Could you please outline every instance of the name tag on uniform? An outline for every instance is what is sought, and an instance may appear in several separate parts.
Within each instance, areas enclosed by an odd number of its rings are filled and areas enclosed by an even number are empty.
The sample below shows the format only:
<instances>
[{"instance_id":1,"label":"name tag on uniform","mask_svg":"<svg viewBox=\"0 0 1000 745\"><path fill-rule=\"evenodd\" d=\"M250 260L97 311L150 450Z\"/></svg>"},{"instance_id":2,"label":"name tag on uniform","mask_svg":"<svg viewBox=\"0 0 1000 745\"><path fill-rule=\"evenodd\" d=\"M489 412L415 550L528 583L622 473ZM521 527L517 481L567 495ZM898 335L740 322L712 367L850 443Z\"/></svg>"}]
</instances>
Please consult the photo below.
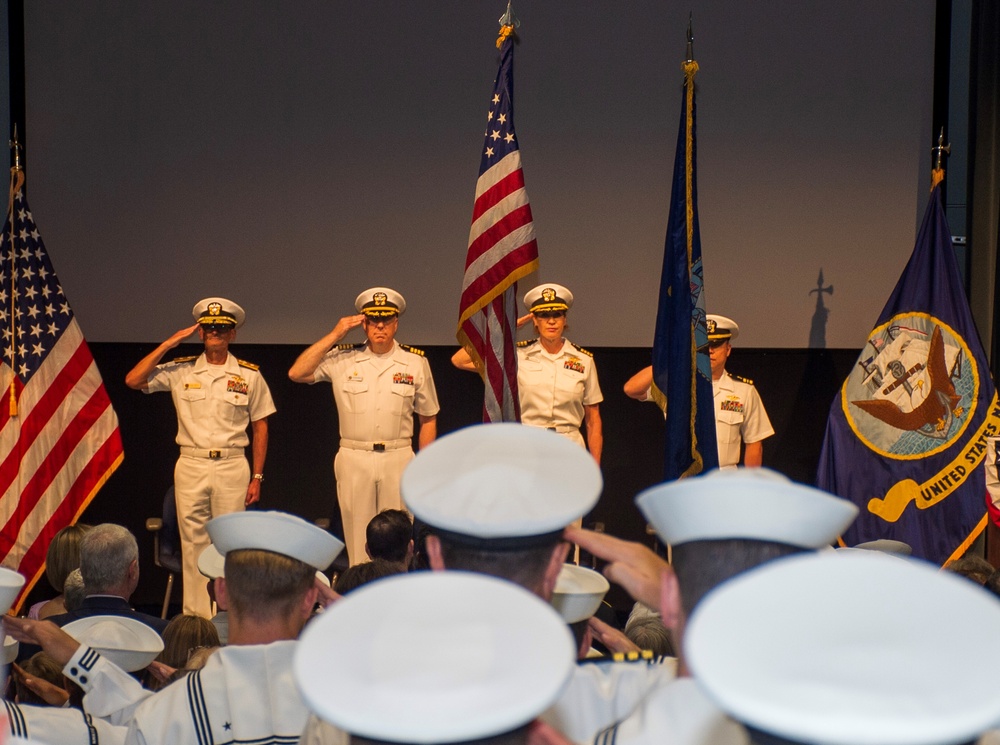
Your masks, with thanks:
<instances>
[{"instance_id":1,"label":"name tag on uniform","mask_svg":"<svg viewBox=\"0 0 1000 745\"><path fill-rule=\"evenodd\" d=\"M248 381L240 376L232 376L227 382L227 392L233 392L246 395L248 392Z\"/></svg>"},{"instance_id":2,"label":"name tag on uniform","mask_svg":"<svg viewBox=\"0 0 1000 745\"><path fill-rule=\"evenodd\" d=\"M393 375L393 383L414 386L414 379L412 374L398 372Z\"/></svg>"},{"instance_id":3,"label":"name tag on uniform","mask_svg":"<svg viewBox=\"0 0 1000 745\"><path fill-rule=\"evenodd\" d=\"M585 372L585 368L581 360L576 357L569 357L564 362L564 368L583 374Z\"/></svg>"},{"instance_id":4,"label":"name tag on uniform","mask_svg":"<svg viewBox=\"0 0 1000 745\"><path fill-rule=\"evenodd\" d=\"M184 383L184 390L193 389L201 389L201 383L197 382L190 383Z\"/></svg>"},{"instance_id":5,"label":"name tag on uniform","mask_svg":"<svg viewBox=\"0 0 1000 745\"><path fill-rule=\"evenodd\" d=\"M720 404L720 410L739 413L743 413L744 409L744 404L737 399L725 399Z\"/></svg>"},{"instance_id":6,"label":"name tag on uniform","mask_svg":"<svg viewBox=\"0 0 1000 745\"><path fill-rule=\"evenodd\" d=\"M356 371L355 370L352 374L347 377L347 381L354 381L359 382L364 380L363 375Z\"/></svg>"}]
</instances>

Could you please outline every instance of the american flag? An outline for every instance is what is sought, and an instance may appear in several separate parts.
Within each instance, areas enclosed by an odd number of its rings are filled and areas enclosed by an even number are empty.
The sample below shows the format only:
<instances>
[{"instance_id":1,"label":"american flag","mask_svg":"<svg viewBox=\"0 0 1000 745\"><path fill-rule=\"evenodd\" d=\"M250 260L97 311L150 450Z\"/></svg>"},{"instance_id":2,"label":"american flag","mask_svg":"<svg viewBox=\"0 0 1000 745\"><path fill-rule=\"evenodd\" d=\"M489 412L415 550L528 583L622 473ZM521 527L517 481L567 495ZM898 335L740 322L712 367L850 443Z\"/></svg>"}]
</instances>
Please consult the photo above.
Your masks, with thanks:
<instances>
[{"instance_id":1,"label":"american flag","mask_svg":"<svg viewBox=\"0 0 1000 745\"><path fill-rule=\"evenodd\" d=\"M519 421L520 415L517 387L517 363L515 343L517 312L517 281L538 269L538 254L531 211L524 185L520 154L513 121L513 36L507 36L502 43L500 64L491 99L476 191L461 300L457 338L470 354L485 382L484 421Z\"/></svg>"},{"instance_id":2,"label":"american flag","mask_svg":"<svg viewBox=\"0 0 1000 745\"><path fill-rule=\"evenodd\" d=\"M22 599L42 574L48 545L55 533L76 520L124 458L117 419L98 370L46 252L23 192L19 188L0 237L0 325L2 329L2 361L0 365L0 491L0 563L27 577Z\"/></svg>"}]
</instances>

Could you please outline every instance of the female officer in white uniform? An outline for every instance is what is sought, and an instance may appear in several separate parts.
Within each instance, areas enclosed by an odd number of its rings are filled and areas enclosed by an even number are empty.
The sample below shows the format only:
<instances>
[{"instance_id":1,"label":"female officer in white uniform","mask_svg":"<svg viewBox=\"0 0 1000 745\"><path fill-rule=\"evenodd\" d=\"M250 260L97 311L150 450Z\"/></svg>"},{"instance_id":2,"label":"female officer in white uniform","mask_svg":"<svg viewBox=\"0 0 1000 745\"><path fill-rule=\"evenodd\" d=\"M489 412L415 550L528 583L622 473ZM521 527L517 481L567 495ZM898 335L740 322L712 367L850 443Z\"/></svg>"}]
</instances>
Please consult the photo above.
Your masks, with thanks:
<instances>
[{"instance_id":1,"label":"female officer in white uniform","mask_svg":"<svg viewBox=\"0 0 1000 745\"><path fill-rule=\"evenodd\" d=\"M518 343L518 387L522 424L554 430L588 448L596 463L600 463L603 441L599 404L603 399L592 354L563 338L567 322L567 312L573 303L573 295L566 287L548 282L529 290L523 298L529 313L517 320L518 329L531 320L538 335L535 339ZM453 356L452 363L460 369L476 371L469 353L463 347ZM586 445L579 429L586 423Z\"/></svg>"}]
</instances>

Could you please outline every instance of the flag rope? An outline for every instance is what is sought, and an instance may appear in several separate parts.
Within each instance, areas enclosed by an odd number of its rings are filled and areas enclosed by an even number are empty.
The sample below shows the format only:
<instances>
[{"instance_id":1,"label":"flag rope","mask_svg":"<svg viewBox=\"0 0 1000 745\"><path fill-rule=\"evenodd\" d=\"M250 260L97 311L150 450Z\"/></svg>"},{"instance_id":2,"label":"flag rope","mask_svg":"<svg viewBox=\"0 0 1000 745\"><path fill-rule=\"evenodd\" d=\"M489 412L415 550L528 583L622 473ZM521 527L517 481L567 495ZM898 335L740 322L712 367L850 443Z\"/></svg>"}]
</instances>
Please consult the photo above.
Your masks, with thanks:
<instances>
[{"instance_id":1,"label":"flag rope","mask_svg":"<svg viewBox=\"0 0 1000 745\"><path fill-rule=\"evenodd\" d=\"M683 63L683 69L685 76L686 113L685 126L685 179L686 235L687 264L690 268L692 261L694 225L693 181L694 119L694 77L700 67L695 60L688 60ZM698 409L692 408L690 418L692 464L681 474L681 478L697 475L703 471L704 463L699 446L695 423ZM693 334L691 340L691 400L695 400L697 381L697 351Z\"/></svg>"},{"instance_id":2,"label":"flag rope","mask_svg":"<svg viewBox=\"0 0 1000 745\"><path fill-rule=\"evenodd\" d=\"M10 247L11 287L11 312L10 316L11 328L10 353L10 365L12 373L9 391L9 412L12 417L17 416L17 404L15 355L17 342L16 323L14 309L16 293L16 282L14 242L14 203L16 195L23 185L25 178L23 170L17 165L11 167L11 179L7 215L7 219L10 225L10 234L9 239Z\"/></svg>"}]
</instances>

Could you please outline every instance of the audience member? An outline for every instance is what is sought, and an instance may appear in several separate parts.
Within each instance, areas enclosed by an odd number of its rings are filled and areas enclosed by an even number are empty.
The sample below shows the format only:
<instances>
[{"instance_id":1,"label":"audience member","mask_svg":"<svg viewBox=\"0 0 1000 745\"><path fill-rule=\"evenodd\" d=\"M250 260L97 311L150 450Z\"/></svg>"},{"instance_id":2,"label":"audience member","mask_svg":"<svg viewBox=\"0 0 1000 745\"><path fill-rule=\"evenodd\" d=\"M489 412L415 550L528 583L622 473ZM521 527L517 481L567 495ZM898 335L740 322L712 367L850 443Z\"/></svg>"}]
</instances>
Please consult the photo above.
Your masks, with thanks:
<instances>
[{"instance_id":1,"label":"audience member","mask_svg":"<svg viewBox=\"0 0 1000 745\"><path fill-rule=\"evenodd\" d=\"M43 619L66 612L64 593L64 585L69 574L80 567L80 543L83 536L91 527L83 524L68 525L56 533L49 544L46 556L46 578L57 595L52 599L34 604L28 611L28 618Z\"/></svg>"},{"instance_id":2,"label":"audience member","mask_svg":"<svg viewBox=\"0 0 1000 745\"><path fill-rule=\"evenodd\" d=\"M987 560L981 557L973 555L967 555L958 559L950 561L945 564L944 569L964 577L980 585L984 585L988 579L996 570Z\"/></svg>"},{"instance_id":3,"label":"audience member","mask_svg":"<svg viewBox=\"0 0 1000 745\"><path fill-rule=\"evenodd\" d=\"M625 636L641 650L648 650L657 656L676 657L676 650L671 638L671 634L658 615L650 615L638 618L627 624L624 631Z\"/></svg>"},{"instance_id":4,"label":"audience member","mask_svg":"<svg viewBox=\"0 0 1000 745\"><path fill-rule=\"evenodd\" d=\"M82 605L87 593L85 587L80 569L76 568L68 575L64 584L64 588L63 593L66 612L78 610Z\"/></svg>"},{"instance_id":5,"label":"audience member","mask_svg":"<svg viewBox=\"0 0 1000 745\"><path fill-rule=\"evenodd\" d=\"M347 601L335 604L306 629L295 658L295 678L310 708L332 726L349 733L355 745L379 743L489 743L493 745L525 745L531 723L557 697L573 669L574 647L565 624L552 608L532 594L501 579L456 572L422 572L390 578L361 589ZM392 640L392 649L386 649L386 640Z\"/></svg>"},{"instance_id":6,"label":"audience member","mask_svg":"<svg viewBox=\"0 0 1000 745\"><path fill-rule=\"evenodd\" d=\"M346 595L357 588L385 577L406 572L400 563L380 558L376 558L370 561L350 566L339 575L333 587L337 594Z\"/></svg>"},{"instance_id":7,"label":"audience member","mask_svg":"<svg viewBox=\"0 0 1000 745\"><path fill-rule=\"evenodd\" d=\"M228 608L225 604L220 602L215 590L216 580L224 576L224 558L213 545L209 544L198 557L197 564L199 572L208 579L207 590L212 606L215 610L215 614L210 620L215 627L219 638L220 646L228 644Z\"/></svg>"},{"instance_id":8,"label":"audience member","mask_svg":"<svg viewBox=\"0 0 1000 745\"><path fill-rule=\"evenodd\" d=\"M84 702L89 713L129 727L127 741L149 745L198 742L293 742L303 730L308 713L292 680L292 656L298 635L311 613L319 592L315 571L327 569L344 545L325 531L297 517L277 512L252 511L226 514L209 521L207 528L213 544L225 557L225 576L217 580L216 595L229 606L229 645L211 654L203 668L188 675L186 684L171 685L154 694L146 690L88 646L75 643L53 624L15 619L7 622L10 633L20 640L38 641L63 667L64 673L86 691Z\"/></svg>"},{"instance_id":9,"label":"audience member","mask_svg":"<svg viewBox=\"0 0 1000 745\"><path fill-rule=\"evenodd\" d=\"M163 633L164 649L156 658L158 662L174 671L186 667L192 652L208 647L214 648L221 646L217 630L211 621L200 616L188 614L182 614L172 618ZM154 691L164 686L158 676L152 675L147 680L147 687Z\"/></svg>"},{"instance_id":10,"label":"audience member","mask_svg":"<svg viewBox=\"0 0 1000 745\"><path fill-rule=\"evenodd\" d=\"M1000 659L1000 639L980 631L1000 626L1000 604L973 586L925 562L895 559L864 552L835 552L783 559L734 579L707 595L691 618L684 637L684 655L700 685L733 717L747 724L754 743L787 743L933 745L971 742L1000 719L1000 700L992 689ZM928 629L942 630L928 646Z\"/></svg>"},{"instance_id":11,"label":"audience member","mask_svg":"<svg viewBox=\"0 0 1000 745\"><path fill-rule=\"evenodd\" d=\"M80 544L80 570L87 595L77 609L50 618L56 625L63 626L72 621L96 615L115 615L129 617L144 623L162 634L167 624L166 620L137 611L128 603L138 584L139 578L138 545L132 532L122 526L110 523L93 526L82 538Z\"/></svg>"},{"instance_id":12,"label":"audience member","mask_svg":"<svg viewBox=\"0 0 1000 745\"><path fill-rule=\"evenodd\" d=\"M414 553L413 522L407 511L396 509L385 509L374 516L368 524L366 531L366 541L365 550L370 559L382 559L408 567Z\"/></svg>"},{"instance_id":13,"label":"audience member","mask_svg":"<svg viewBox=\"0 0 1000 745\"><path fill-rule=\"evenodd\" d=\"M795 483L767 468L710 471L709 475L672 482L650 488L635 498L638 506L664 543L672 547L672 567L645 546L606 535L570 528L566 536L594 555L609 562L604 571L608 579L621 585L638 601L650 607L659 607L663 623L670 631L676 648L681 647L680 667L682 678L652 692L630 716L599 735L598 740L626 745L659 743L667 730L675 734L678 742L718 745L745 742L747 734L712 703L688 675L683 655L685 624L707 592L735 576L776 559L828 546L851 524L859 511L852 503L816 489Z\"/></svg>"},{"instance_id":14,"label":"audience member","mask_svg":"<svg viewBox=\"0 0 1000 745\"><path fill-rule=\"evenodd\" d=\"M62 705L71 698L60 665L44 652L39 651L21 665L15 665L12 675L15 689L14 701L20 704L49 705L52 703L26 684L25 679L39 679L65 691L65 696L56 705Z\"/></svg>"}]
</instances>

